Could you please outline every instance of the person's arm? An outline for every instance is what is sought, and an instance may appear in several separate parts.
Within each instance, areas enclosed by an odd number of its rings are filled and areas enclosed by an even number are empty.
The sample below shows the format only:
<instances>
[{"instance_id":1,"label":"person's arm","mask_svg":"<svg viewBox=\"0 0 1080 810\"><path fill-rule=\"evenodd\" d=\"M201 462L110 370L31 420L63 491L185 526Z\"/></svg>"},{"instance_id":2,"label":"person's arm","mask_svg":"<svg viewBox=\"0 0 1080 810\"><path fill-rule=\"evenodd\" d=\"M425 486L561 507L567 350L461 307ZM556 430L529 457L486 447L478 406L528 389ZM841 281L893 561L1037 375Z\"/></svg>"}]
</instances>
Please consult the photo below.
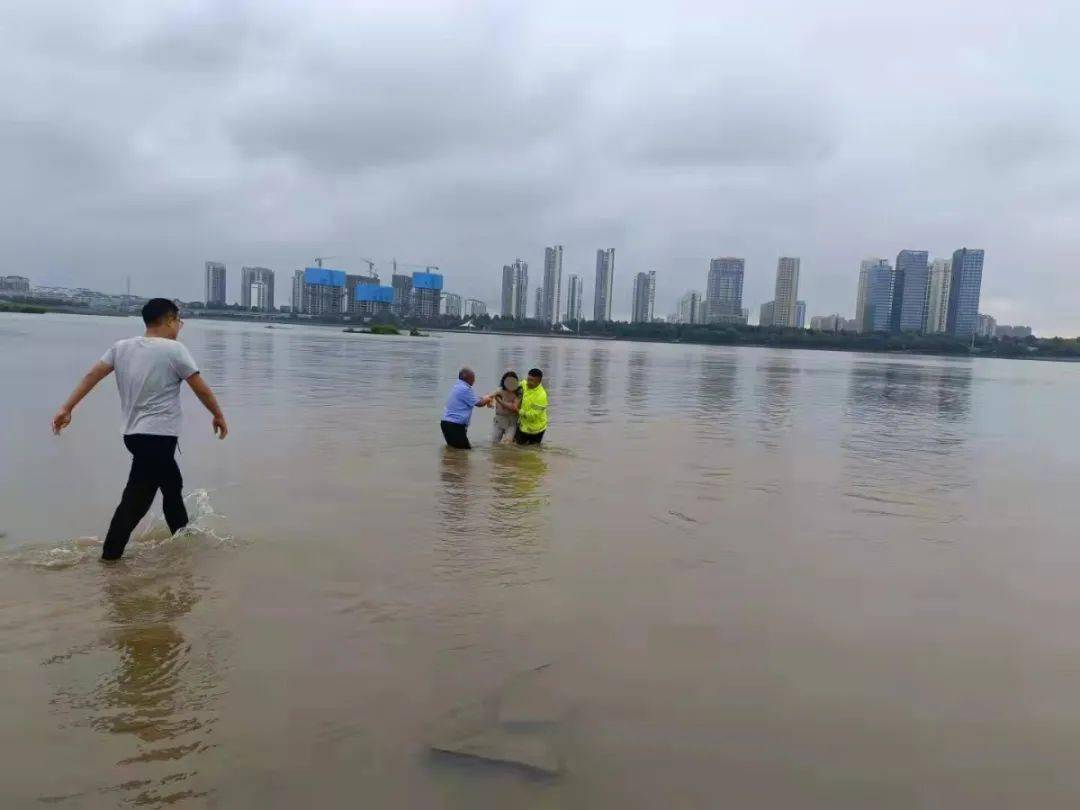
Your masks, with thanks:
<instances>
[{"instance_id":1,"label":"person's arm","mask_svg":"<svg viewBox=\"0 0 1080 810\"><path fill-rule=\"evenodd\" d=\"M507 410L514 413L519 413L521 400L520 397L511 396L513 397L501 399L500 401L503 407Z\"/></svg>"},{"instance_id":2,"label":"person's arm","mask_svg":"<svg viewBox=\"0 0 1080 810\"><path fill-rule=\"evenodd\" d=\"M524 415L526 419L530 419L547 410L547 401L546 396L531 397L527 406L522 398L519 405L519 414Z\"/></svg>"},{"instance_id":3,"label":"person's arm","mask_svg":"<svg viewBox=\"0 0 1080 810\"><path fill-rule=\"evenodd\" d=\"M187 377L186 381L199 400L213 416L212 425L213 430L220 439L224 439L228 433L226 421L214 394L199 372L196 372Z\"/></svg>"},{"instance_id":4,"label":"person's arm","mask_svg":"<svg viewBox=\"0 0 1080 810\"><path fill-rule=\"evenodd\" d=\"M52 430L55 435L59 435L62 430L70 424L73 410L98 383L113 371L113 366L103 361L97 361L85 375L68 398L54 416L52 423Z\"/></svg>"}]
</instances>

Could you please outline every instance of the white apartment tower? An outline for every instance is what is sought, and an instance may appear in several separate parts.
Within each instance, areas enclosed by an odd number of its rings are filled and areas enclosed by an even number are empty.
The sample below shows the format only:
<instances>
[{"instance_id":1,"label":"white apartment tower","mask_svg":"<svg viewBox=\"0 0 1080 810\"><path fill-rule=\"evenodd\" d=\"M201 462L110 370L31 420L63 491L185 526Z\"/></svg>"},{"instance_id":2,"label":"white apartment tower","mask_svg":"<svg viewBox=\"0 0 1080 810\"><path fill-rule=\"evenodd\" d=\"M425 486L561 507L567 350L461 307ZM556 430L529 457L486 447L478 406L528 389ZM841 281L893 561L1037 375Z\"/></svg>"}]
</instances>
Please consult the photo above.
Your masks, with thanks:
<instances>
[{"instance_id":1,"label":"white apartment tower","mask_svg":"<svg viewBox=\"0 0 1080 810\"><path fill-rule=\"evenodd\" d=\"M796 327L797 321L798 292L800 268L800 259L796 257L781 257L778 261L775 289L773 316L773 325L792 328Z\"/></svg>"}]
</instances>

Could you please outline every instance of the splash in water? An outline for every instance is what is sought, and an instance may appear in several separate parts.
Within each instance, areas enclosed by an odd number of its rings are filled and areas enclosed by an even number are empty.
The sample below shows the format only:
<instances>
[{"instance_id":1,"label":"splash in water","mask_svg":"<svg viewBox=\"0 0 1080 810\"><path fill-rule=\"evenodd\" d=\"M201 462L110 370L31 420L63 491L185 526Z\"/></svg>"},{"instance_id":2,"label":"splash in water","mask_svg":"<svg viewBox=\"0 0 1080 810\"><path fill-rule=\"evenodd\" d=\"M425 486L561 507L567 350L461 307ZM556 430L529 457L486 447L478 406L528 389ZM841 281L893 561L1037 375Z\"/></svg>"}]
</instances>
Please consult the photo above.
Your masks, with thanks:
<instances>
[{"instance_id":1,"label":"splash in water","mask_svg":"<svg viewBox=\"0 0 1080 810\"><path fill-rule=\"evenodd\" d=\"M232 545L235 539L227 531L224 517L214 510L208 489L196 489L184 498L189 517L189 524L174 535L170 533L162 515L155 512L149 513L136 530L125 551L124 559L136 559L171 548L179 541L215 547ZM103 540L95 536L81 536L55 546L35 544L24 546L0 557L0 561L48 569L67 569L84 561L100 559Z\"/></svg>"}]
</instances>

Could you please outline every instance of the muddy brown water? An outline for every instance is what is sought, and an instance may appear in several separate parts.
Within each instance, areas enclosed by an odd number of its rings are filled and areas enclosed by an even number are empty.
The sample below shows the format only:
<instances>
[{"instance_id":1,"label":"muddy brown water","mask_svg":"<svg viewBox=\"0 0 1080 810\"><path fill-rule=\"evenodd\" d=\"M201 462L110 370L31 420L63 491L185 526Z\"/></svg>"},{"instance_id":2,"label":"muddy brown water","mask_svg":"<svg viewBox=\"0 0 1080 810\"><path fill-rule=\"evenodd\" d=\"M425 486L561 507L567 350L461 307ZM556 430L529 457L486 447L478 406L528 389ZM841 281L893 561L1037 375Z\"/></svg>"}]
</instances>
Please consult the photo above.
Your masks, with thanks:
<instances>
[{"instance_id":1,"label":"muddy brown water","mask_svg":"<svg viewBox=\"0 0 1080 810\"><path fill-rule=\"evenodd\" d=\"M233 432L222 444L210 438L209 420L188 393L181 461L197 529L172 539L156 520L141 530L122 566L104 568L95 557L127 471L111 379L79 408L67 436L49 436L48 418L82 372L114 340L140 331L135 319L0 314L0 674L0 806L7 807L876 807L1074 807L1078 804L1080 595L1077 402L1080 368L1071 365L463 335L402 338L347 335L330 328L194 322L182 334L224 404ZM564 768L557 778L433 754L428 746L440 718L463 701L489 698L517 674L548 663L567 710L560 731ZM437 425L446 391L463 363L476 368L482 390L508 369L545 368L552 424L540 450L487 446L490 411L475 414L472 453L446 452Z\"/></svg>"}]
</instances>

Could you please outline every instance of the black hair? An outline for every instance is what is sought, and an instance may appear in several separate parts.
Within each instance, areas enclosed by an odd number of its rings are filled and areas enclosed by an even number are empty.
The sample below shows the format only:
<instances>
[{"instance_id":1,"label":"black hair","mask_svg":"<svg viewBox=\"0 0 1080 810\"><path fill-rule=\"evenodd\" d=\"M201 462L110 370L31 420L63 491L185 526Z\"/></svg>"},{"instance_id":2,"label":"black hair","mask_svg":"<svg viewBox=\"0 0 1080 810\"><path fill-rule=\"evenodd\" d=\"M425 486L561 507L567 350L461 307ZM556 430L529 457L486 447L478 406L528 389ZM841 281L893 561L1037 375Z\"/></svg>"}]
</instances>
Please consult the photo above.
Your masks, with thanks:
<instances>
[{"instance_id":1,"label":"black hair","mask_svg":"<svg viewBox=\"0 0 1080 810\"><path fill-rule=\"evenodd\" d=\"M543 372L537 368L533 368L528 371L528 376L532 376L542 380L543 377Z\"/></svg>"},{"instance_id":2,"label":"black hair","mask_svg":"<svg viewBox=\"0 0 1080 810\"><path fill-rule=\"evenodd\" d=\"M505 389L505 382L507 378L512 376L516 379L520 379L515 371L510 370L504 373L501 378L499 385L500 389Z\"/></svg>"},{"instance_id":3,"label":"black hair","mask_svg":"<svg viewBox=\"0 0 1080 810\"><path fill-rule=\"evenodd\" d=\"M144 323L148 326L158 325L168 315L179 316L179 310L177 306L173 301L163 298L152 298L143 307L141 312Z\"/></svg>"}]
</instances>

